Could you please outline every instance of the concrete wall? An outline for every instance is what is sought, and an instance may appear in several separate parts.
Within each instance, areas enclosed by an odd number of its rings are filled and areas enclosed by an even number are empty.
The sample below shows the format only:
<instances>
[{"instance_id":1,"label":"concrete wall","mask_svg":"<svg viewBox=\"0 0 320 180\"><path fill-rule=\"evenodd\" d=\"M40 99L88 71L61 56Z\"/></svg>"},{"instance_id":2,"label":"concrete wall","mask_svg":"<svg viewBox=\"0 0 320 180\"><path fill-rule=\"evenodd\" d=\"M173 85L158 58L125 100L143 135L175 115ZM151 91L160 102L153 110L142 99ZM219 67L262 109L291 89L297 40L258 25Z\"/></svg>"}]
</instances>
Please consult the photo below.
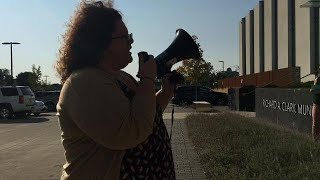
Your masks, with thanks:
<instances>
[{"instance_id":1,"label":"concrete wall","mask_svg":"<svg viewBox=\"0 0 320 180\"><path fill-rule=\"evenodd\" d=\"M262 1L260 1L258 5L254 8L254 73L257 73L264 72L264 29L264 17L263 6L264 2Z\"/></svg>"},{"instance_id":2,"label":"concrete wall","mask_svg":"<svg viewBox=\"0 0 320 180\"><path fill-rule=\"evenodd\" d=\"M239 26L239 75L242 76L243 74L243 64L242 61L243 63L242 53L243 55L242 50L242 40L243 42L242 33L242 21L240 21Z\"/></svg>"},{"instance_id":3,"label":"concrete wall","mask_svg":"<svg viewBox=\"0 0 320 180\"><path fill-rule=\"evenodd\" d=\"M248 15L247 15L245 19L246 19L245 25L246 29L246 74L253 74L254 72L254 46L253 42L254 38L253 33L253 19L254 21L253 15L253 11L250 11Z\"/></svg>"},{"instance_id":4,"label":"concrete wall","mask_svg":"<svg viewBox=\"0 0 320 180\"><path fill-rule=\"evenodd\" d=\"M266 119L283 126L299 131L303 133L311 134L312 120L311 116L312 110L312 97L308 89L297 89L263 88L256 88L255 91L255 106L256 116L259 118Z\"/></svg>"},{"instance_id":5,"label":"concrete wall","mask_svg":"<svg viewBox=\"0 0 320 180\"><path fill-rule=\"evenodd\" d=\"M296 58L295 54L296 48L296 37L295 39L296 34L295 21L296 23L295 17L296 19L296 10L295 8L296 0L288 0L288 67L296 67Z\"/></svg>"},{"instance_id":6,"label":"concrete wall","mask_svg":"<svg viewBox=\"0 0 320 180\"><path fill-rule=\"evenodd\" d=\"M272 69L272 48L272 26L273 22L272 21L272 0L264 0L264 31L265 39L264 43L265 49L265 71L271 71Z\"/></svg>"},{"instance_id":7,"label":"concrete wall","mask_svg":"<svg viewBox=\"0 0 320 180\"><path fill-rule=\"evenodd\" d=\"M291 68L286 68L270 71L268 71L260 73L241 76L239 76L228 78L223 79L218 81L218 87L221 88L241 87L250 85L258 87L271 86L282 87L286 87L295 86L295 85L300 83L300 67L289 67Z\"/></svg>"},{"instance_id":8,"label":"concrete wall","mask_svg":"<svg viewBox=\"0 0 320 180\"><path fill-rule=\"evenodd\" d=\"M315 75L308 75L317 69L319 65L319 59L320 46L316 43L315 39L320 39L319 33L312 29L315 26L320 28L320 26L312 21L310 23L310 19L315 19L319 18L315 15L315 11L310 12L310 8L301 8L300 6L309 0L265 0L258 3L253 12L253 16L250 16L250 11L246 17L244 17L242 21L245 25L240 27L240 70L240 75L245 75L262 72L291 67L301 67L301 77L308 76L302 79L301 82L312 81Z\"/></svg>"},{"instance_id":9,"label":"concrete wall","mask_svg":"<svg viewBox=\"0 0 320 180\"><path fill-rule=\"evenodd\" d=\"M310 30L311 28L310 35L310 73L313 73L318 69L319 65L319 61L320 57L319 52L320 48L319 41L320 34L319 27L320 23L319 22L319 8L311 8L310 11Z\"/></svg>"},{"instance_id":10,"label":"concrete wall","mask_svg":"<svg viewBox=\"0 0 320 180\"><path fill-rule=\"evenodd\" d=\"M240 68L239 72L240 76L245 75L246 73L246 51L245 32L245 18L242 18L241 22L239 24L239 66Z\"/></svg>"},{"instance_id":11,"label":"concrete wall","mask_svg":"<svg viewBox=\"0 0 320 180\"><path fill-rule=\"evenodd\" d=\"M246 74L250 74L250 30L249 32L250 24L250 15L248 14L245 18L246 22L245 20L245 24L246 32L245 30L246 38L245 36L246 42L246 48L245 46L246 50Z\"/></svg>"},{"instance_id":12,"label":"concrete wall","mask_svg":"<svg viewBox=\"0 0 320 180\"><path fill-rule=\"evenodd\" d=\"M300 66L301 68L301 75L302 77L310 73L310 21L310 12L309 8L300 8L300 4L301 5L308 1L309 0L297 0L295 1L296 13L296 27L295 25L296 31L296 66ZM314 76L312 75L313 76L309 76L306 78L302 79L302 82L314 80Z\"/></svg>"},{"instance_id":13,"label":"concrete wall","mask_svg":"<svg viewBox=\"0 0 320 180\"><path fill-rule=\"evenodd\" d=\"M283 68L287 68L288 66L289 59L288 55L289 50L288 47L289 38L288 34L289 20L289 16L288 18L289 13L288 4L289 6L288 0L281 0L279 1L278 2L278 48L278 67L279 69Z\"/></svg>"}]
</instances>

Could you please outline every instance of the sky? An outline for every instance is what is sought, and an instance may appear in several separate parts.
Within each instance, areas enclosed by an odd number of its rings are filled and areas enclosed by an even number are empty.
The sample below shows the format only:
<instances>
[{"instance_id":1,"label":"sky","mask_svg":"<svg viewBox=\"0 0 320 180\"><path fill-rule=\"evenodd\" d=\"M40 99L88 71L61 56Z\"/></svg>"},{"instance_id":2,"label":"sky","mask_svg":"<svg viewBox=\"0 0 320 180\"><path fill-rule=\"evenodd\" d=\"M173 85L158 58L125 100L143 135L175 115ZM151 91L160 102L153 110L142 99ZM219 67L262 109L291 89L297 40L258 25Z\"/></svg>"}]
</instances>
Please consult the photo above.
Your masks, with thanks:
<instances>
[{"instance_id":1,"label":"sky","mask_svg":"<svg viewBox=\"0 0 320 180\"><path fill-rule=\"evenodd\" d=\"M174 39L176 30L180 28L185 30L191 35L196 35L199 39L197 40L204 52L203 57L205 61L210 62L217 71L222 70L222 63L218 61L224 61L224 69L239 65L239 21L244 17L258 4L259 0L114 0L114 8L118 9L123 15L123 20L128 28L129 32L133 33L134 43L131 50L133 58L133 62L127 66L124 70L135 77L138 69L138 58L137 53L141 51L146 51L155 57L168 47ZM54 67L58 57L58 53L62 40L62 36L66 29L69 20L80 2L79 0L1 0L0 13L0 42L18 42L22 44L13 46L13 75L15 76L22 72L31 71L32 65L40 66L42 71L43 76L42 80L46 80L46 75L48 83L60 83ZM0 44L0 69L10 69L10 45L4 45ZM181 65L181 62L172 67L174 69Z\"/></svg>"}]
</instances>

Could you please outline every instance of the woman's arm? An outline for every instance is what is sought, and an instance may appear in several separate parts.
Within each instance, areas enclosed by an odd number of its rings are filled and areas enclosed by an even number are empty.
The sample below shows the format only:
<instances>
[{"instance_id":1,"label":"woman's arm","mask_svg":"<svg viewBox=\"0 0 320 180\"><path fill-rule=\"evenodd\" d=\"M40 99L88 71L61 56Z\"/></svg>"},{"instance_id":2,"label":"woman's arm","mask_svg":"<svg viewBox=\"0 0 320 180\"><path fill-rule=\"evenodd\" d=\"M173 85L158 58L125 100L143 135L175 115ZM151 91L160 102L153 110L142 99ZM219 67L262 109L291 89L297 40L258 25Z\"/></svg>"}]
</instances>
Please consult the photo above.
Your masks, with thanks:
<instances>
[{"instance_id":1,"label":"woman's arm","mask_svg":"<svg viewBox=\"0 0 320 180\"><path fill-rule=\"evenodd\" d=\"M161 88L156 94L156 99L157 103L160 107L162 111L163 112L166 108L173 96L173 92L172 94L168 93L164 93Z\"/></svg>"},{"instance_id":2,"label":"woman's arm","mask_svg":"<svg viewBox=\"0 0 320 180\"><path fill-rule=\"evenodd\" d=\"M162 86L160 90L156 93L156 99L157 103L160 107L162 111L163 112L173 97L174 93L175 85L174 83L170 82L169 77L170 79L171 74L168 74L164 76L162 80Z\"/></svg>"},{"instance_id":3,"label":"woman's arm","mask_svg":"<svg viewBox=\"0 0 320 180\"><path fill-rule=\"evenodd\" d=\"M320 142L320 105L314 104L313 103L312 114L312 135L314 139L315 140Z\"/></svg>"},{"instance_id":4,"label":"woman's arm","mask_svg":"<svg viewBox=\"0 0 320 180\"><path fill-rule=\"evenodd\" d=\"M312 135L315 141L320 141L320 78L318 77L316 77L315 81L314 79L314 84L311 89L311 93L313 97L312 117Z\"/></svg>"}]
</instances>

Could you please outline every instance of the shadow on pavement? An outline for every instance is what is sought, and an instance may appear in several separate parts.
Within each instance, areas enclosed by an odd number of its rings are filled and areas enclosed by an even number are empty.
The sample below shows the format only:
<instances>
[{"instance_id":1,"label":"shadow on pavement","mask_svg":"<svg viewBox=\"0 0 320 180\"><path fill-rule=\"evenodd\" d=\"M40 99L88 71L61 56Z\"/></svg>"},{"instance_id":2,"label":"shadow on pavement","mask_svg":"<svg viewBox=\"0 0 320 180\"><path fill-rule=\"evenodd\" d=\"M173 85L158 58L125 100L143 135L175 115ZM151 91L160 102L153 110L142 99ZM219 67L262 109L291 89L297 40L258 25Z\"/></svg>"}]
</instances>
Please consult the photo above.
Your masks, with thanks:
<instances>
[{"instance_id":1,"label":"shadow on pavement","mask_svg":"<svg viewBox=\"0 0 320 180\"><path fill-rule=\"evenodd\" d=\"M38 117L51 116L56 116L56 112L48 112L46 113L42 113L38 115L31 115L31 117Z\"/></svg>"},{"instance_id":2,"label":"shadow on pavement","mask_svg":"<svg viewBox=\"0 0 320 180\"><path fill-rule=\"evenodd\" d=\"M196 111L193 105L183 105L185 106L174 105L174 109L175 108L174 112L179 113L189 113L196 112ZM211 110L210 111L206 111L206 112L211 113L217 113L226 111L228 108L228 106L211 106ZM173 104L170 103L165 110L164 113L171 113L172 111ZM205 113L204 111L203 113Z\"/></svg>"},{"instance_id":3,"label":"shadow on pavement","mask_svg":"<svg viewBox=\"0 0 320 180\"><path fill-rule=\"evenodd\" d=\"M49 121L49 119L44 117L40 117L42 116L40 115L36 117L29 116L27 117L15 117L11 119L0 119L0 124L13 124L18 123L16 124L21 123L40 123L44 122Z\"/></svg>"}]
</instances>

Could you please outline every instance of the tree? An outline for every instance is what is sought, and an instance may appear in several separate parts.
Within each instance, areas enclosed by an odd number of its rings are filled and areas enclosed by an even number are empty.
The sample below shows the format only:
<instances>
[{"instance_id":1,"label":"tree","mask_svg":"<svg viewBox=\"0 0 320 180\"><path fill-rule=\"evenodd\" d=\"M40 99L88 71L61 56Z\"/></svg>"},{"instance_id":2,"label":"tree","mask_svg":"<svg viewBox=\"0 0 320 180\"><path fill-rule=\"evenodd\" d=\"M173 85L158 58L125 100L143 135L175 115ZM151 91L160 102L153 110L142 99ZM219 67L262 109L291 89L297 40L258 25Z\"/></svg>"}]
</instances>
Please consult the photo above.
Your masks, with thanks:
<instances>
[{"instance_id":1,"label":"tree","mask_svg":"<svg viewBox=\"0 0 320 180\"><path fill-rule=\"evenodd\" d=\"M13 85L13 78L10 74L10 73L8 69L0 69L0 85Z\"/></svg>"},{"instance_id":2,"label":"tree","mask_svg":"<svg viewBox=\"0 0 320 180\"><path fill-rule=\"evenodd\" d=\"M182 62L182 66L181 66L177 68L177 72L181 73L185 78L185 82L186 84L199 85L212 86L212 84L214 81L215 75L213 72L213 67L210 62L205 62L202 58L199 60L192 59L188 60L185 60Z\"/></svg>"},{"instance_id":3,"label":"tree","mask_svg":"<svg viewBox=\"0 0 320 180\"><path fill-rule=\"evenodd\" d=\"M60 84L51 84L43 86L43 90L49 91L53 91L60 90L62 89L62 85Z\"/></svg>"},{"instance_id":4,"label":"tree","mask_svg":"<svg viewBox=\"0 0 320 180\"><path fill-rule=\"evenodd\" d=\"M32 90L36 91L42 89L42 86L43 82L41 81L42 71L41 73L41 68L40 66L36 67L35 65L32 65L32 72L23 72L18 74L16 80L17 84L23 86L29 86Z\"/></svg>"},{"instance_id":5,"label":"tree","mask_svg":"<svg viewBox=\"0 0 320 180\"><path fill-rule=\"evenodd\" d=\"M237 66L233 66L235 67L235 71L239 72L240 70L240 66L239 65L235 65Z\"/></svg>"},{"instance_id":6,"label":"tree","mask_svg":"<svg viewBox=\"0 0 320 180\"><path fill-rule=\"evenodd\" d=\"M30 88L34 90L35 89L38 87L37 82L37 76L32 72L23 72L18 74L16 79L17 85L25 86L29 86Z\"/></svg>"},{"instance_id":7,"label":"tree","mask_svg":"<svg viewBox=\"0 0 320 180\"><path fill-rule=\"evenodd\" d=\"M196 35L192 35L192 39L194 40L198 47L200 54L200 58L204 57L203 56L203 51L200 45L201 44L197 42L198 37Z\"/></svg>"},{"instance_id":8,"label":"tree","mask_svg":"<svg viewBox=\"0 0 320 180\"><path fill-rule=\"evenodd\" d=\"M36 82L35 83L39 86L41 86L42 83L41 80L42 75L41 68L39 65L37 69L36 67L33 63L32 68L32 72L36 77Z\"/></svg>"},{"instance_id":9,"label":"tree","mask_svg":"<svg viewBox=\"0 0 320 180\"><path fill-rule=\"evenodd\" d=\"M181 66L177 68L177 72L181 73L185 78L185 82L186 84L199 85L212 86L214 81L215 81L215 76L213 67L210 62L206 62L202 57L203 53L203 51L200 46L200 44L196 42L198 38L197 36L193 35L192 37L195 41L197 45L199 49L200 54L200 58L198 59L191 59L182 61L182 66Z\"/></svg>"},{"instance_id":10,"label":"tree","mask_svg":"<svg viewBox=\"0 0 320 180\"><path fill-rule=\"evenodd\" d=\"M225 71L221 71L216 73L217 79L218 80L224 79L226 78L230 78L234 77L239 76L239 72L237 71L233 71L230 67Z\"/></svg>"}]
</instances>

